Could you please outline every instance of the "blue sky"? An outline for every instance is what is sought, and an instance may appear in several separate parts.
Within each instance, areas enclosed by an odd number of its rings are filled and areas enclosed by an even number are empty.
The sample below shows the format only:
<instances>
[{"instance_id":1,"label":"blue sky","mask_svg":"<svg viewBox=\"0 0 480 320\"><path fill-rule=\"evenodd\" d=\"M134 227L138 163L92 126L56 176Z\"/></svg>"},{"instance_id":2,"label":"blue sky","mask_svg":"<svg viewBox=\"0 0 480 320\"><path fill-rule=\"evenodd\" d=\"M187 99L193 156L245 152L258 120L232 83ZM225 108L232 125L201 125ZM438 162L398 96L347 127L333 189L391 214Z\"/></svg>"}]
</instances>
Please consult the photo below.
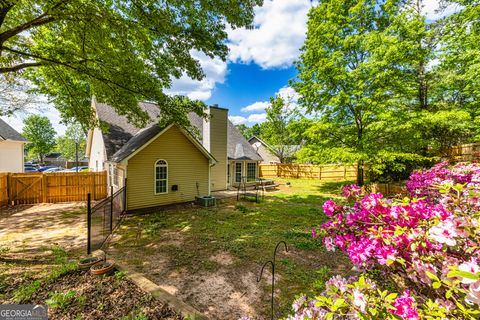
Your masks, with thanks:
<instances>
[{"instance_id":1,"label":"blue sky","mask_svg":"<svg viewBox=\"0 0 480 320\"><path fill-rule=\"evenodd\" d=\"M242 112L240 109L260 101L267 101L278 92L280 88L288 86L289 80L295 77L297 73L295 67L291 66L287 68L263 69L255 63L246 64L232 63L228 65L228 70L225 82L216 86L212 92L212 96L205 102L209 104L216 104L229 109L231 115L247 115L249 112Z\"/></svg>"},{"instance_id":2,"label":"blue sky","mask_svg":"<svg viewBox=\"0 0 480 320\"><path fill-rule=\"evenodd\" d=\"M206 76L202 81L194 81L185 76L175 80L168 93L185 95L193 99L201 100L209 104L217 104L222 107L229 109L230 120L236 124L244 123L249 126L264 121L269 98L277 94L288 97L294 104L298 96L288 84L289 80L295 77L296 73L294 62L299 57L300 49L303 44L307 27L307 14L312 5L311 0L264 0L264 5L255 9L254 29L227 29L229 53L226 61L216 58L212 59L199 52L192 52L193 56L199 60ZM23 118L32 113L40 113L49 117L58 134L62 135L65 131L65 127L61 124L59 114L52 106L44 105L41 110L33 108L9 118L1 117L21 133L23 125ZM439 0L424 0L424 13L430 21L452 12L447 10L440 14L435 12L439 5Z\"/></svg>"}]
</instances>

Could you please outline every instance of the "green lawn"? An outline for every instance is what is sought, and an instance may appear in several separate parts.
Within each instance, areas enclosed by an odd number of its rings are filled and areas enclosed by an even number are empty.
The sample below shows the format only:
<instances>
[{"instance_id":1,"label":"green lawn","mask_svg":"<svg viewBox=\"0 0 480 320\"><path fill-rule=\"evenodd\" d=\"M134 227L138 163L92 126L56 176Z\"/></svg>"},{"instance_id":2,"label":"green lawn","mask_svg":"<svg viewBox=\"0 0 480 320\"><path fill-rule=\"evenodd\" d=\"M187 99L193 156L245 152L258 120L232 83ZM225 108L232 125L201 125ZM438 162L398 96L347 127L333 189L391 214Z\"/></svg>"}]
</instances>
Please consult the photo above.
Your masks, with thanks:
<instances>
[{"instance_id":1,"label":"green lawn","mask_svg":"<svg viewBox=\"0 0 480 320\"><path fill-rule=\"evenodd\" d=\"M273 249L278 241L284 240L290 249L287 255L280 250L276 272L278 276L276 305L278 314L286 315L290 310L291 302L297 294L318 291L323 288L325 280L333 274L349 274L351 268L345 256L339 253L326 252L320 241L311 238L311 229L327 220L321 208L324 201L337 196L343 183L322 183L318 181L290 179L291 186L287 187L284 180L278 180L282 185L279 191L266 193L265 199L259 203L232 199L221 203L215 208L205 208L177 206L146 215L126 217L109 250L118 260L144 273L159 285L164 284L188 303L215 318L234 318L244 312L266 318L269 311L269 288L265 280L259 287L255 282L262 264L272 258ZM220 281L217 289L202 291L202 283L195 285L199 278L212 282L212 288ZM235 308L235 300L244 301L247 306ZM213 312L209 306L222 304L229 307L215 307ZM216 295L223 287L227 288L223 294Z\"/></svg>"}]
</instances>

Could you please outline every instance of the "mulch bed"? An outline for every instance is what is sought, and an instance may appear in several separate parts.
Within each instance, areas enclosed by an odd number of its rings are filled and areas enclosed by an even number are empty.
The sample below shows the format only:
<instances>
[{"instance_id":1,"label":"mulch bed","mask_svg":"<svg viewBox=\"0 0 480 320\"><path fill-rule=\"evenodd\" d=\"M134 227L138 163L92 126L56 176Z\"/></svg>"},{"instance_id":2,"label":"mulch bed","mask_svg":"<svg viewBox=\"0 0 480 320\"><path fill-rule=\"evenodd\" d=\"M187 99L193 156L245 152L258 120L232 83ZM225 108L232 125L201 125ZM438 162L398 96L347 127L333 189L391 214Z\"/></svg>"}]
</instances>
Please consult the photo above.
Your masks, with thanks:
<instances>
[{"instance_id":1,"label":"mulch bed","mask_svg":"<svg viewBox=\"0 0 480 320\"><path fill-rule=\"evenodd\" d=\"M150 295L142 291L134 284L124 277L112 275L108 276L95 276L86 271L75 271L61 277L53 282L42 286L33 296L29 301L25 301L22 303L44 304L56 292L66 294L72 291L75 291L69 295L74 296L60 306L55 307L49 306L49 319L122 319L155 319L178 320L183 318L167 306L156 300ZM145 317L138 317L142 315Z\"/></svg>"}]
</instances>

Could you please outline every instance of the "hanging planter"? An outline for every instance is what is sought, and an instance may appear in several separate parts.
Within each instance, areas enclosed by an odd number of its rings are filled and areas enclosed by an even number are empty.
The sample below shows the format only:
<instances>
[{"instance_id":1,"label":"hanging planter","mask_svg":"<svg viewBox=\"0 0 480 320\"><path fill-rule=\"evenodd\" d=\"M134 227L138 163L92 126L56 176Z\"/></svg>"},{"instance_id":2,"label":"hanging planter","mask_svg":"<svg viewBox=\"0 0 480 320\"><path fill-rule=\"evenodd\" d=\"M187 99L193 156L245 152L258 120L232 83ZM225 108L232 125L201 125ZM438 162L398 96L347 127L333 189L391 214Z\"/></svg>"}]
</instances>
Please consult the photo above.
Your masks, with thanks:
<instances>
[{"instance_id":1,"label":"hanging planter","mask_svg":"<svg viewBox=\"0 0 480 320\"><path fill-rule=\"evenodd\" d=\"M79 269L83 270L87 270L91 268L94 265L104 260L104 258L103 257L93 256L92 257L88 257L80 260L78 264Z\"/></svg>"},{"instance_id":2,"label":"hanging planter","mask_svg":"<svg viewBox=\"0 0 480 320\"><path fill-rule=\"evenodd\" d=\"M112 271L115 267L115 262L112 260L107 260L95 264L91 266L90 270L91 274L96 275L101 275L106 274Z\"/></svg>"}]
</instances>

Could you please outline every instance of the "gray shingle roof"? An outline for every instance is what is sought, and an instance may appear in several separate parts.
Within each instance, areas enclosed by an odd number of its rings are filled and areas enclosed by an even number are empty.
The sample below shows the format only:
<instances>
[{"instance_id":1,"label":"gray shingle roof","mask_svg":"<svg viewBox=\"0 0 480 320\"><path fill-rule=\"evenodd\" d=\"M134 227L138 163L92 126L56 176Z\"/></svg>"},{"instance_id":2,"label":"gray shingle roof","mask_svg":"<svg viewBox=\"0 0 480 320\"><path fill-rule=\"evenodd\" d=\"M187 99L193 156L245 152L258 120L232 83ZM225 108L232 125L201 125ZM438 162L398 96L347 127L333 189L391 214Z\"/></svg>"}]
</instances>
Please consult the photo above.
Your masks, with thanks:
<instances>
[{"instance_id":1,"label":"gray shingle roof","mask_svg":"<svg viewBox=\"0 0 480 320\"><path fill-rule=\"evenodd\" d=\"M0 140L10 140L26 142L28 141L20 134L14 129L4 121L0 118Z\"/></svg>"},{"instance_id":2,"label":"gray shingle roof","mask_svg":"<svg viewBox=\"0 0 480 320\"><path fill-rule=\"evenodd\" d=\"M119 162L146 143L163 129L158 125L156 120L160 114L159 109L155 104L149 103L139 103L140 107L148 113L152 121L143 128L139 128L129 123L126 117L118 115L113 108L105 104L97 103L96 105L98 118L109 125L108 132L103 134L103 138L108 159L115 162ZM261 161L262 159L234 125L228 120L228 138L227 155L229 160L248 160ZM192 126L196 132L191 132L192 136L196 138L201 144L203 137L203 119L195 113L189 113L188 117Z\"/></svg>"}]
</instances>

